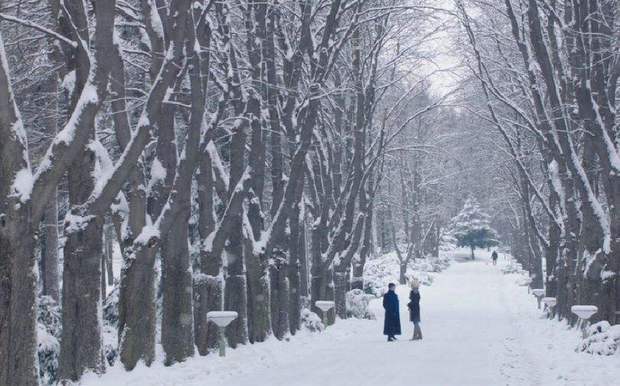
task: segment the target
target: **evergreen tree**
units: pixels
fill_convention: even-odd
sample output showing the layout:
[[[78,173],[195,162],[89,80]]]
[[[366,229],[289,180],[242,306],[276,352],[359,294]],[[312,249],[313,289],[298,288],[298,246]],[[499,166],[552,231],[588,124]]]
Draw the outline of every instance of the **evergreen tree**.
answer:
[[[458,247],[469,247],[471,250],[471,258],[474,259],[474,252],[476,248],[486,248],[498,245],[496,233],[490,226],[489,215],[482,211],[476,200],[472,198],[468,198],[459,214],[452,219],[451,230],[452,236],[456,239]]]

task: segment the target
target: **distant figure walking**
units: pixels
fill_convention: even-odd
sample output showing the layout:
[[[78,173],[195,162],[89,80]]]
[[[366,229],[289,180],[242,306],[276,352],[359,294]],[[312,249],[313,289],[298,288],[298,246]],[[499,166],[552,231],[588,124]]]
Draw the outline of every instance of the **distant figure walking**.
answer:
[[[422,334],[420,324],[421,319],[420,316],[420,299],[421,297],[419,291],[419,282],[416,278],[411,283],[411,291],[409,297],[410,301],[408,305],[410,316],[410,321],[413,322],[414,326],[413,336],[411,340],[422,340]]]
[[[496,265],[497,264],[498,256],[497,251],[494,250],[492,253],[492,259],[493,265]]]
[[[391,282],[388,286],[388,292],[383,297],[383,306],[385,310],[385,317],[383,334],[388,336],[387,341],[391,342],[396,340],[395,335],[401,335],[401,329],[399,311],[399,302],[397,294],[395,292],[395,284]]]

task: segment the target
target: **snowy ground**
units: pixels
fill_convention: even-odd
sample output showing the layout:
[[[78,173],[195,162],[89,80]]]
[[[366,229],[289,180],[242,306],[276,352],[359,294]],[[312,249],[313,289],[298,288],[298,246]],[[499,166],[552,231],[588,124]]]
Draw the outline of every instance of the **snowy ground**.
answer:
[[[437,386],[460,385],[616,385],[620,376],[619,356],[603,357],[573,352],[578,340],[578,331],[566,329],[562,323],[541,319],[533,298],[525,288],[516,285],[517,275],[502,275],[499,266],[493,266],[486,260],[468,261],[458,254],[455,263],[443,273],[437,275],[433,286],[421,288],[423,341],[412,342],[408,340],[412,332],[405,309],[408,288],[398,288],[404,334],[396,343],[386,343],[382,334],[382,309],[378,300],[371,305],[378,317],[377,321],[361,320],[339,321],[322,334],[300,333],[288,342],[271,341],[230,351],[224,360],[214,356],[194,358],[182,364],[166,368],[160,362],[149,368],[141,366],[129,373],[116,366],[101,378],[90,376],[82,383],[89,386],[154,385],[314,386],[318,385],[349,386],[381,385],[385,386],[420,385]]]

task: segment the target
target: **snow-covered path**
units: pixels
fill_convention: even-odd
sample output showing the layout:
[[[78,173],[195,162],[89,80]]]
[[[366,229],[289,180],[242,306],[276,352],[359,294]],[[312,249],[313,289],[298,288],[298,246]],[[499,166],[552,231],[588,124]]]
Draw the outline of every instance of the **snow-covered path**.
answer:
[[[383,314],[379,300],[371,305],[378,317],[376,321],[358,320],[339,321],[322,334],[301,333],[289,342],[271,341],[230,351],[228,357],[221,359],[214,356],[203,358],[197,357],[169,369],[157,364],[150,368],[140,367],[129,374],[116,367],[101,378],[88,378],[86,385],[158,385],[312,386],[321,385],[346,386],[380,385],[384,386],[419,385],[439,386],[456,385],[611,385],[620,374],[617,357],[594,357],[573,352],[579,334],[555,321],[541,319],[534,300],[524,287],[516,286],[514,275],[504,275],[486,260],[472,262],[460,259],[438,276],[432,286],[421,288],[421,296],[423,341],[409,341],[412,330],[405,307],[408,293],[407,288],[398,288],[401,305],[401,318],[404,331],[398,342],[388,344],[382,335]]]

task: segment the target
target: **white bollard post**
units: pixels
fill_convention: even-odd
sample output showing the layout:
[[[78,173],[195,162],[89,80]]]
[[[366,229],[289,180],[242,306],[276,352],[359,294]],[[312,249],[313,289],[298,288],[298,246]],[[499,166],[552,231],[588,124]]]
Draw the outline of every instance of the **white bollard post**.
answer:
[[[327,317],[327,312],[331,309],[335,307],[335,303],[334,301],[322,300],[318,300],[315,302],[315,306],[320,309],[321,309],[322,313],[322,320],[325,327],[326,329],[328,324]]]
[[[599,311],[597,307],[593,305],[575,305],[571,307],[571,312],[578,316],[581,322],[583,320],[582,329],[582,338],[586,339],[587,335],[587,329],[589,326],[589,321],[592,316]]]
[[[238,317],[238,313],[234,311],[211,311],[207,313],[207,320],[215,323],[218,327],[218,339],[219,357],[225,357],[226,353],[225,327]]]
[[[544,297],[542,300],[545,304],[547,307],[547,312],[548,318],[551,318],[552,316],[552,311],[553,307],[555,307],[557,303],[557,299],[554,297]]]
[[[541,301],[544,296],[545,292],[544,289],[539,289],[532,289],[532,294],[536,297],[538,305],[538,309],[541,309]]]

